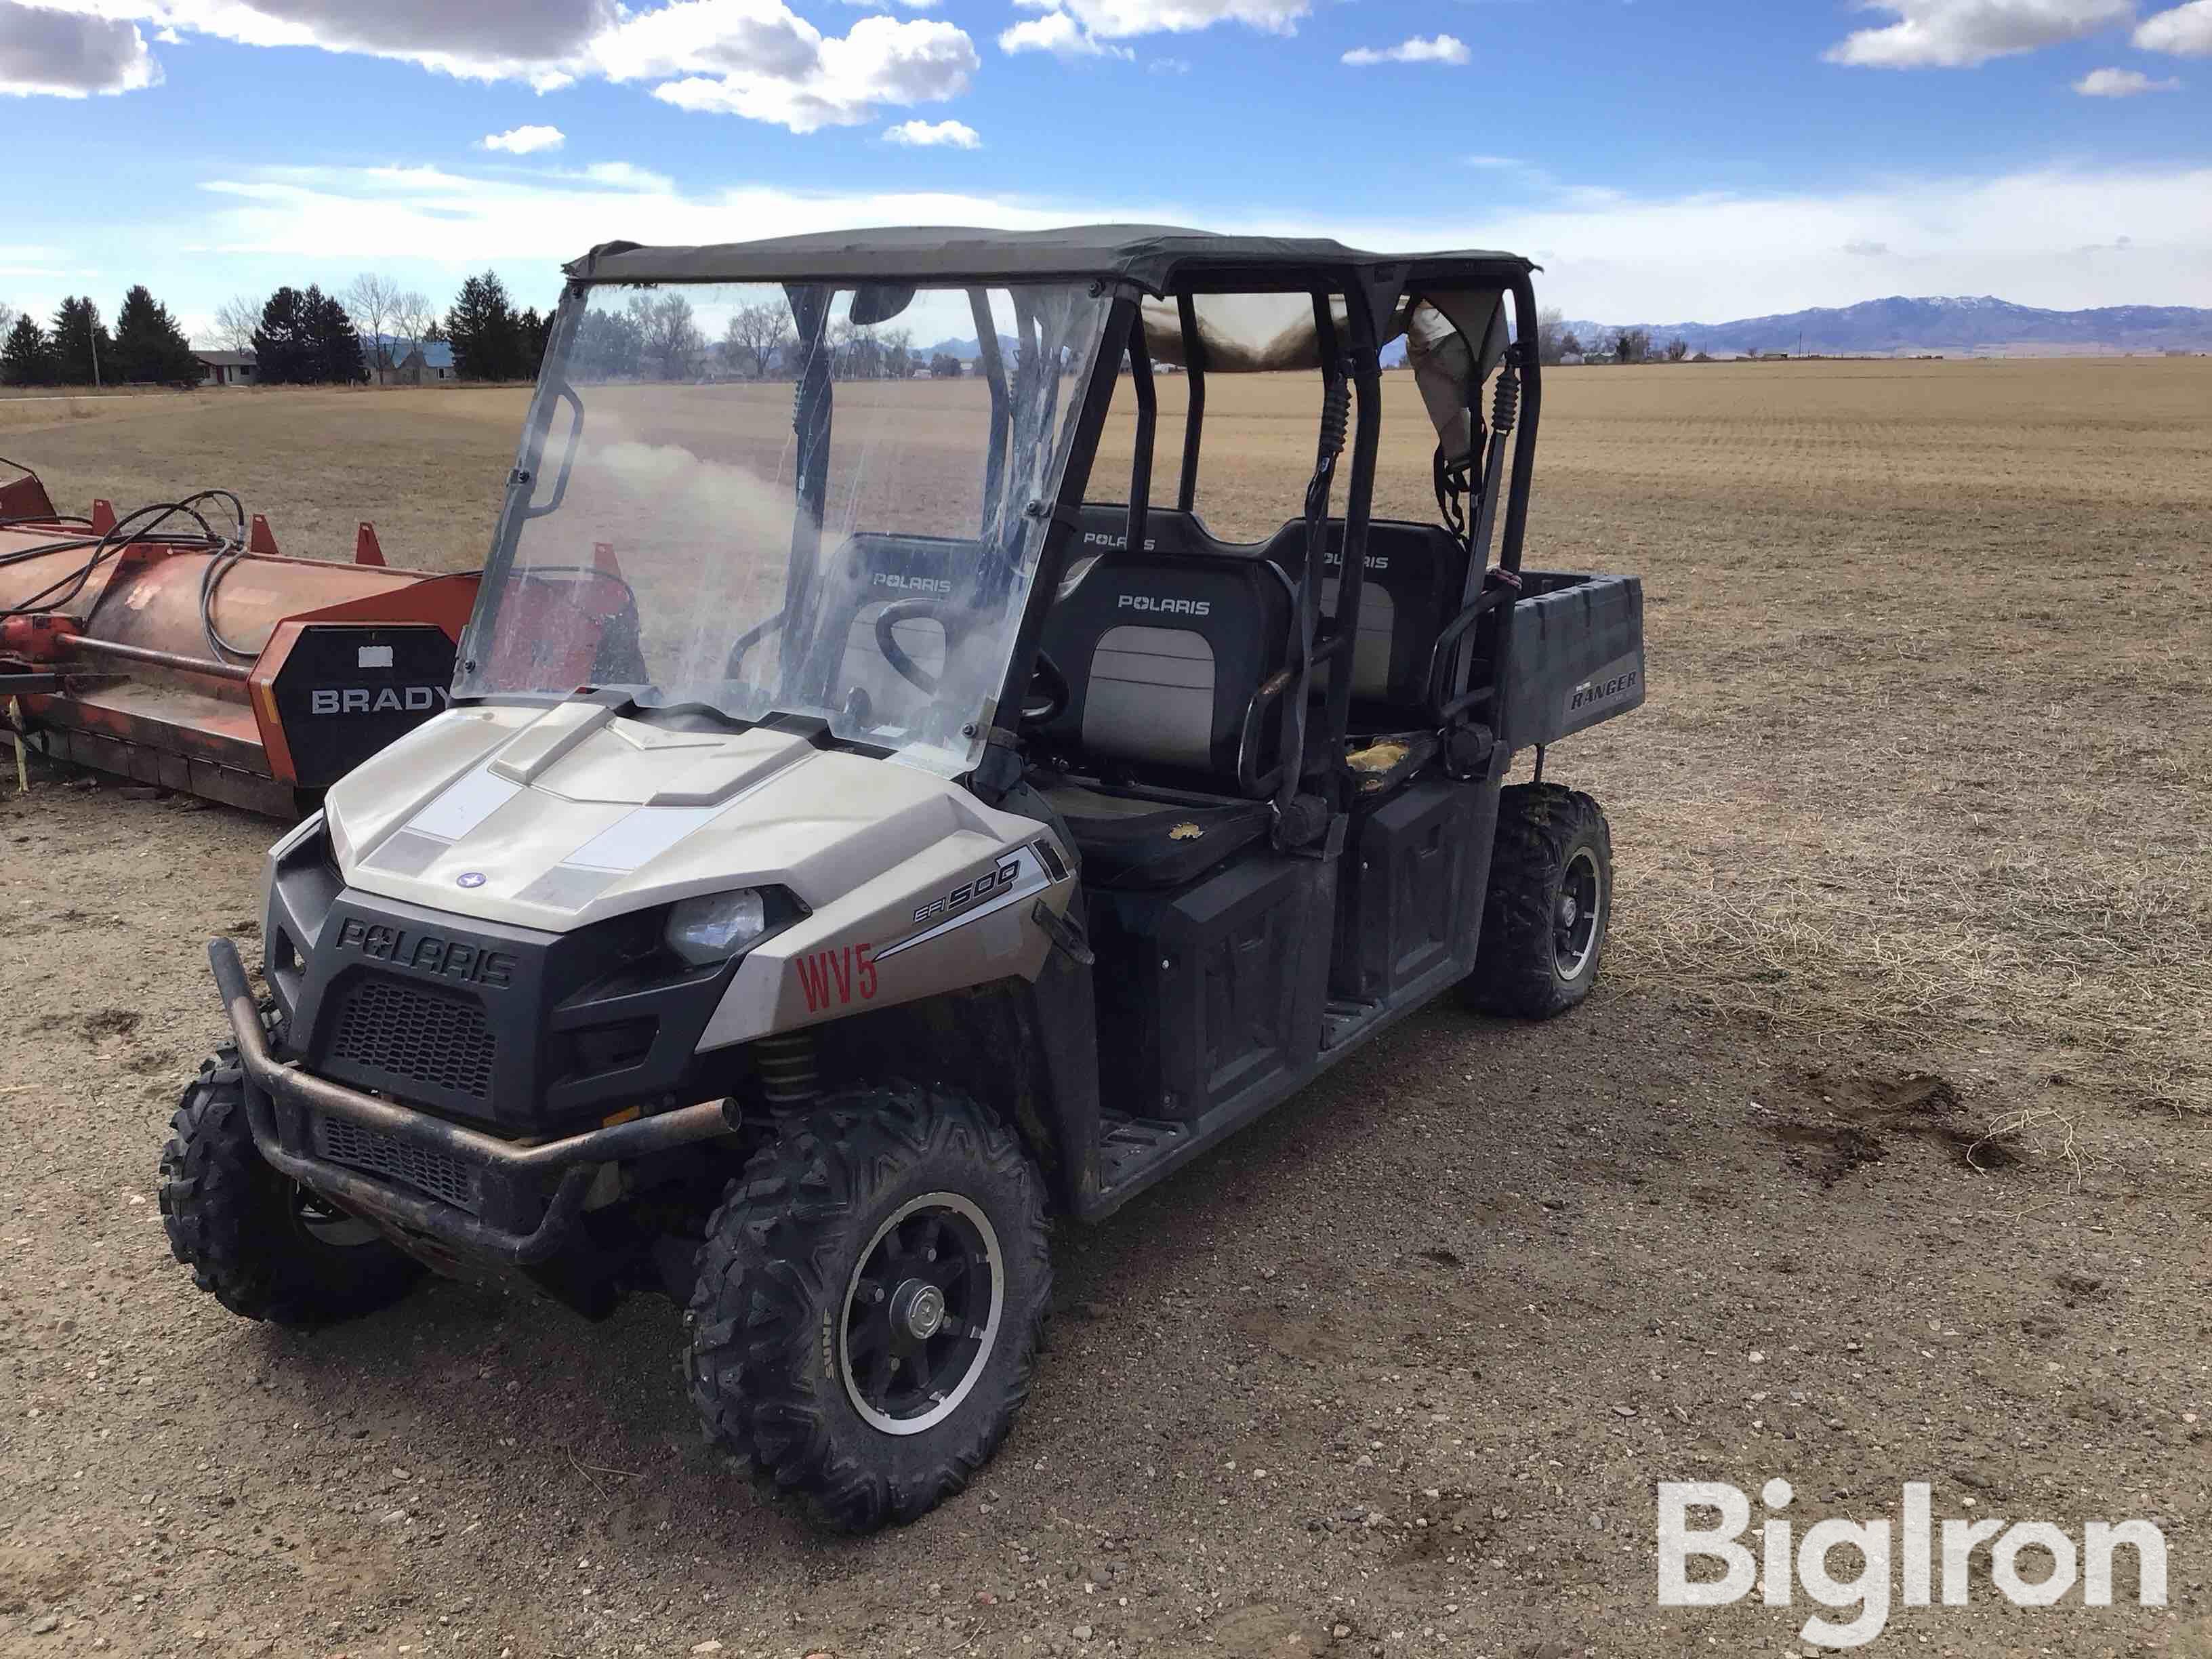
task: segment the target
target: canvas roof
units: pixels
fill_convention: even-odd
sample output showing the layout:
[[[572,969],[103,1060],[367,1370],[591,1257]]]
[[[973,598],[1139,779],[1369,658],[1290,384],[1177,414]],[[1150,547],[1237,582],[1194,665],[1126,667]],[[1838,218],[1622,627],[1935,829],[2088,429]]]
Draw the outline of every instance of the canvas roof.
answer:
[[[952,227],[867,228],[714,245],[648,247],[621,241],[603,244],[565,268],[571,277],[589,283],[635,283],[799,281],[999,283],[1087,277],[1126,280],[1157,295],[1214,274],[1235,281],[1258,269],[1294,266],[1389,270],[1409,281],[1443,277],[1503,284],[1535,268],[1519,256],[1489,250],[1384,254],[1349,248],[1333,240],[1217,234],[1179,228],[1141,225],[1092,225],[1024,232]]]

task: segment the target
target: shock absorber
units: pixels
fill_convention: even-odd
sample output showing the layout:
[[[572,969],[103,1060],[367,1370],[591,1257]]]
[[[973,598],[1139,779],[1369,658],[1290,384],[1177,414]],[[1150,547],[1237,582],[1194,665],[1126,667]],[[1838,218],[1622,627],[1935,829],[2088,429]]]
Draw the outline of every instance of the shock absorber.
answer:
[[[781,1112],[810,1105],[820,1092],[815,1034],[809,1029],[757,1039],[751,1046],[766,1103],[771,1112]]]
[[[1494,392],[1492,429],[1494,434],[1501,435],[1511,433],[1516,420],[1520,390],[1517,354],[1519,348],[1510,348],[1496,383]]]

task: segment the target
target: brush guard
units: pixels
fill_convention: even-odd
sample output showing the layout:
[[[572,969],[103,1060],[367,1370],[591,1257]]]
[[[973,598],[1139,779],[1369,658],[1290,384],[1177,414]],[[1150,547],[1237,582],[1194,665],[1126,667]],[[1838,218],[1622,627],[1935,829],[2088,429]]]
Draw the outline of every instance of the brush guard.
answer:
[[[526,1267],[557,1255],[576,1231],[599,1167],[715,1138],[732,1131],[720,1103],[702,1103],[532,1146],[507,1142],[312,1075],[272,1054],[242,962],[230,940],[217,938],[208,945],[210,964],[246,1077],[249,1125],[258,1152],[277,1172],[402,1237],[495,1264]],[[415,1170],[462,1170],[542,1192],[548,1178],[556,1182],[540,1219],[529,1230],[500,1225],[470,1212],[463,1189],[445,1174],[431,1179],[453,1199],[432,1198],[362,1171],[361,1161],[403,1172],[412,1152]],[[328,1155],[335,1142],[352,1155],[347,1162]],[[343,1126],[335,1138],[325,1127]]]

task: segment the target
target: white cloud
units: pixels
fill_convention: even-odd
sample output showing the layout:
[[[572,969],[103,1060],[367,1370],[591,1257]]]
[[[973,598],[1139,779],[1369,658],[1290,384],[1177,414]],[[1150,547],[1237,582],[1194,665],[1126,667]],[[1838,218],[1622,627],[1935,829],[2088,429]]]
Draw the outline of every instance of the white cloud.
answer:
[[[42,3],[70,13],[150,23],[187,35],[197,33],[259,47],[310,47],[404,60],[454,76],[481,80],[521,79],[540,86],[563,84],[570,77],[562,65],[617,19],[616,0],[380,0],[373,5],[354,0],[42,0]]]
[[[1848,65],[1880,68],[1973,67],[1996,57],[2021,53],[2078,39],[2133,20],[2133,0],[1861,0],[1863,9],[1893,14],[1899,21],[1883,27],[1856,31],[1825,54],[1828,61]]]
[[[571,175],[585,181],[617,190],[669,193],[675,190],[673,180],[666,175],[623,161],[592,163],[578,173]]]
[[[2092,71],[2073,84],[2073,90],[2084,96],[2116,99],[2157,92],[2178,90],[2182,83],[2176,78],[2155,80],[2140,71],[2114,68],[2102,68]]]
[[[1884,292],[1994,294],[2021,303],[2063,308],[2127,302],[2212,305],[2212,166],[2192,169],[2051,170],[1977,179],[1907,180],[1832,194],[1638,196],[1602,191],[1437,215],[1379,208],[1322,217],[1304,202],[1281,211],[1209,212],[1162,191],[1140,196],[1017,198],[952,192],[800,191],[757,185],[689,195],[639,170],[629,183],[419,167],[265,170],[211,181],[210,203],[168,225],[132,227],[130,270],[100,274],[109,283],[144,279],[174,306],[210,310],[262,258],[274,280],[340,282],[371,258],[425,292],[447,289],[466,270],[496,265],[520,291],[550,290],[558,264],[605,236],[685,244],[880,224],[978,224],[1029,229],[1086,222],[1199,223],[1232,232],[1328,235],[1374,249],[1492,246],[1522,251],[1546,265],[1539,298],[1572,314],[1626,321],[1713,320],[1860,301]],[[43,264],[86,264],[82,251],[55,248]],[[392,249],[422,250],[413,266],[390,259]]]
[[[1014,0],[1017,6],[1042,12],[1043,15],[1012,26],[998,37],[1001,49],[1011,53],[1033,50],[1050,52],[1060,57],[1104,56],[1133,58],[1133,52],[1108,43],[1152,33],[1198,32],[1224,22],[1236,22],[1264,33],[1289,35],[1310,10],[1310,0]]]
[[[806,133],[824,126],[857,125],[872,118],[879,105],[907,105],[952,99],[966,90],[980,63],[972,42],[963,31],[948,23],[874,15],[860,20],[845,38],[823,37],[803,20],[786,12],[791,27],[785,41],[778,45],[773,31],[763,32],[774,67],[726,66],[716,76],[693,76],[655,87],[653,96],[684,109],[733,113]]]
[[[479,141],[483,149],[521,155],[562,148],[566,136],[556,126],[526,124],[500,133],[488,135]]]
[[[915,147],[949,147],[968,149],[981,148],[981,137],[975,129],[956,120],[946,120],[932,125],[915,118],[890,126],[883,135],[887,143]]]
[[[1067,13],[1054,9],[1036,18],[1024,20],[1002,31],[997,39],[1000,50],[1009,54],[1040,50],[1064,58],[1107,56],[1133,60],[1133,50],[1112,45],[1093,33]]]
[[[872,16],[858,21],[845,36],[826,35],[778,0],[683,0],[635,11],[609,0],[46,0],[78,17],[139,21],[258,46],[307,46],[405,60],[442,73],[483,81],[518,80],[546,92],[592,75],[618,82],[653,81],[653,95],[683,108],[738,114],[802,132],[867,121],[880,106],[941,100],[964,92],[979,63],[971,40],[951,23]],[[910,9],[924,9],[935,0],[899,0]]]
[[[81,98],[92,94],[118,94],[159,84],[163,76],[138,28],[131,21],[14,3],[14,0],[0,0],[0,94]]]
[[[1388,64],[1436,64],[1463,65],[1471,61],[1471,54],[1466,44],[1451,35],[1441,33],[1430,40],[1416,36],[1388,48],[1356,48],[1343,53],[1342,63],[1361,68]]]
[[[2212,0],[2190,0],[2190,3],[2159,13],[2144,21],[2134,33],[2134,45],[2142,49],[2193,57],[2212,57]]]
[[[1163,57],[1151,59],[1146,65],[1148,73],[1158,75],[1188,75],[1194,67],[1188,59],[1177,57]]]

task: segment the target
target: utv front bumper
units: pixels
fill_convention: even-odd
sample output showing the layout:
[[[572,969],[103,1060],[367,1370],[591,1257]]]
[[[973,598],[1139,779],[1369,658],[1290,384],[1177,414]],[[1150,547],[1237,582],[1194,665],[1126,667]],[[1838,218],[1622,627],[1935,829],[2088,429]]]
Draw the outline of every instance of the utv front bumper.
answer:
[[[532,1145],[503,1140],[310,1074],[272,1055],[245,970],[233,943],[219,938],[210,942],[209,957],[248,1084],[246,1099],[252,1135],[261,1156],[282,1174],[371,1221],[413,1239],[477,1259],[518,1267],[543,1262],[557,1254],[574,1232],[599,1168],[725,1134],[732,1130],[719,1102],[698,1104]],[[374,1138],[380,1167],[409,1168],[408,1153],[417,1154],[416,1170],[479,1172],[534,1198],[525,1202],[538,1214],[533,1224],[507,1225],[325,1155],[331,1124]],[[416,1184],[446,1184],[434,1173]]]

